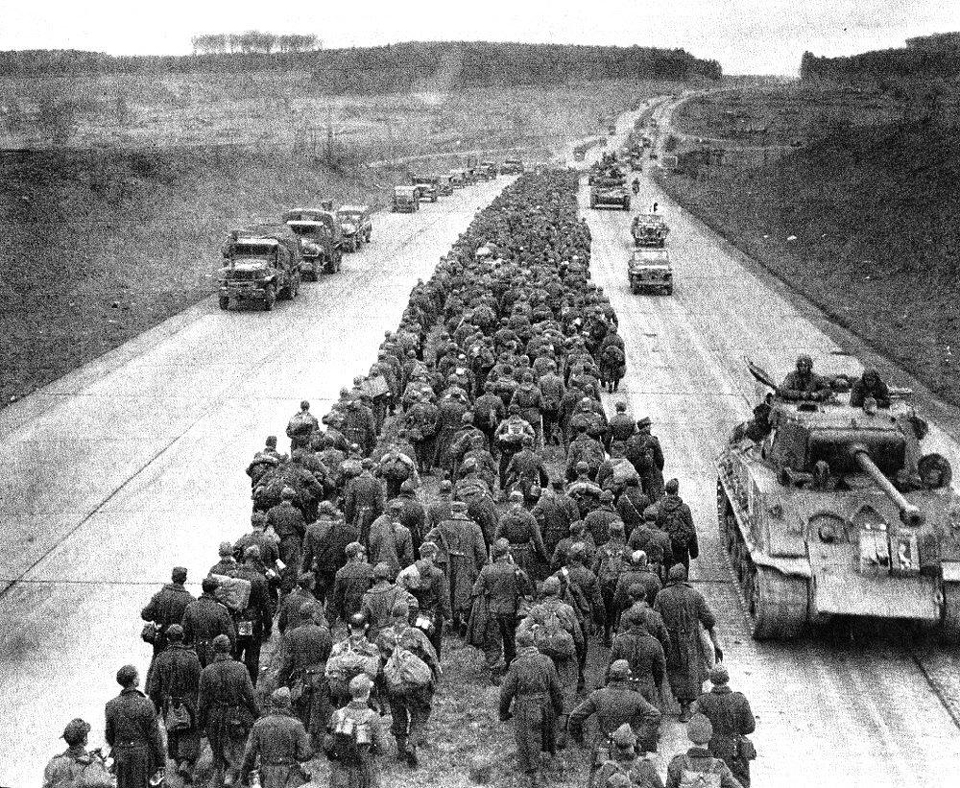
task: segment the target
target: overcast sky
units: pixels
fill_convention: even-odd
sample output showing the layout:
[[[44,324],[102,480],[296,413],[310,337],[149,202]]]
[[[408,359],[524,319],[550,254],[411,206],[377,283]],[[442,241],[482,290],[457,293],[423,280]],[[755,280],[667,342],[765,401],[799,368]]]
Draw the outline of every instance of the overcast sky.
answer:
[[[337,2],[250,2],[246,0],[165,0],[158,2],[131,2],[127,0],[50,0],[40,3],[24,0],[0,0],[0,49],[69,48],[121,54],[188,54],[192,34],[214,32],[241,32],[248,29],[319,34],[325,47],[366,46],[409,40],[488,40],[557,43],[635,45],[684,48],[696,56],[718,59],[726,73],[796,74],[803,50],[836,56],[901,45],[906,37],[960,29],[960,3],[955,0],[651,0],[606,0],[597,3],[574,0],[344,0]]]

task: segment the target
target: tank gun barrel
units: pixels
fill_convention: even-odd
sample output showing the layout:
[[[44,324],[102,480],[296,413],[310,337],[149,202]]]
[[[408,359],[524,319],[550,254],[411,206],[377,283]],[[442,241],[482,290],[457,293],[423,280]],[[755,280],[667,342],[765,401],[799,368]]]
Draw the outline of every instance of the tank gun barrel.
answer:
[[[874,482],[884,493],[887,497],[895,503],[899,510],[901,519],[905,524],[916,527],[922,525],[924,521],[923,513],[915,505],[911,504],[883,473],[873,461],[866,447],[860,444],[856,444],[850,448],[850,454],[859,466]]]

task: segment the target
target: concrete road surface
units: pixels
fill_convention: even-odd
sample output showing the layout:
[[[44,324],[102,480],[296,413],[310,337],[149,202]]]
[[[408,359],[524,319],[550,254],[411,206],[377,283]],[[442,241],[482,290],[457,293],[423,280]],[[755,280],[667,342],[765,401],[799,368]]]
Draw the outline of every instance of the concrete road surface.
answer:
[[[627,349],[628,372],[617,395],[604,395],[609,412],[615,399],[624,398],[635,416],[649,415],[666,454],[665,478],[678,477],[681,495],[691,507],[700,532],[701,558],[694,563],[693,578],[719,618],[719,630],[734,688],[746,691],[759,721],[754,740],[761,756],[754,764],[755,785],[899,786],[931,784],[953,772],[960,758],[960,731],[905,647],[880,637],[839,644],[821,635],[790,644],[761,644],[751,640],[718,537],[713,460],[734,425],[747,418],[759,397],[742,359],[748,356],[780,378],[802,351],[813,355],[816,370],[859,372],[859,363],[761,279],[753,276],[716,236],[681,211],[644,176],[640,193],[634,200],[634,211],[648,211],[656,200],[672,229],[667,243],[675,268],[676,287],[674,296],[631,295],[626,273],[631,212],[590,210],[585,180],[580,202],[593,234],[592,268],[594,281],[603,286],[618,314]],[[689,745],[674,715],[666,726],[661,752],[666,757]],[[960,457],[955,444],[938,431],[936,441],[957,468]]]
[[[268,433],[282,431],[304,397],[319,417],[354,376],[367,372],[385,331],[396,328],[411,287],[430,273],[474,215],[513,179],[503,177],[459,191],[413,214],[376,214],[372,244],[345,258],[341,273],[304,286],[295,302],[278,302],[274,311],[221,312],[212,297],[0,413],[0,657],[0,786],[39,786],[45,761],[64,746],[58,738],[68,720],[79,715],[92,723],[91,747],[103,743],[103,703],[118,692],[113,675],[125,662],[147,667],[150,650],[140,639],[140,610],[178,563],[188,567],[193,586],[217,560],[218,542],[249,530],[250,488],[243,470]]]

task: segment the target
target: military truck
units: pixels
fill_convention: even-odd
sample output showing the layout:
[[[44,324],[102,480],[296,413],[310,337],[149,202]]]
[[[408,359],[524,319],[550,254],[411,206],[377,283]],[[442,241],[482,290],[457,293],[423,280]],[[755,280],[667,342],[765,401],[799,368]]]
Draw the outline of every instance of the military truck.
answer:
[[[615,206],[626,211],[630,210],[631,200],[629,191],[626,186],[625,179],[622,174],[615,174],[609,171],[593,177],[590,190],[590,208]]]
[[[673,271],[668,250],[662,249],[639,248],[634,250],[628,263],[628,277],[632,294],[638,294],[644,292],[655,292],[669,295],[673,294]]]
[[[493,161],[485,160],[480,162],[480,166],[482,173],[482,177],[486,180],[492,180],[498,178],[498,169],[496,163]]]
[[[524,165],[521,159],[514,158],[506,159],[500,169],[501,174],[507,175],[512,174],[522,174],[524,171]]]
[[[631,232],[636,247],[664,247],[669,228],[660,214],[640,214],[633,218],[631,226]]]
[[[372,225],[370,208],[366,205],[350,205],[344,204],[337,210],[336,215],[343,237],[343,248],[350,252],[356,252],[362,243],[369,243],[372,235]]]
[[[419,194],[417,188],[413,186],[396,186],[394,189],[392,208],[392,212],[414,212],[419,210]]]
[[[239,306],[251,302],[259,302],[267,311],[272,310],[277,299],[293,299],[298,293],[301,279],[299,268],[299,251],[297,238],[284,225],[260,225],[230,230],[222,250],[224,262],[218,273],[219,285],[219,309],[228,310],[231,301]]]
[[[452,189],[460,189],[466,187],[466,177],[465,172],[461,169],[451,169],[448,174],[450,184]]]
[[[937,627],[949,642],[960,643],[960,500],[950,485],[952,470],[944,456],[924,452],[921,445],[928,428],[907,403],[908,390],[893,390],[888,408],[867,397],[862,408],[850,404],[848,380],[838,376],[831,381],[832,395],[825,401],[786,401],[766,372],[751,364],[749,368],[759,382],[773,389],[750,422],[739,426],[717,460],[717,498],[720,532],[746,603],[752,634],[755,639],[789,639],[800,633],[808,623],[817,623],[836,616],[910,620]]]
[[[320,208],[294,208],[285,212],[282,217],[283,222],[299,238],[299,270],[302,278],[311,281],[317,281],[321,273],[336,273],[340,271],[344,244],[341,222],[333,212]]]
[[[421,175],[416,175],[411,177],[411,183],[416,188],[419,201],[425,201],[436,202],[439,196],[438,191],[437,176]]]

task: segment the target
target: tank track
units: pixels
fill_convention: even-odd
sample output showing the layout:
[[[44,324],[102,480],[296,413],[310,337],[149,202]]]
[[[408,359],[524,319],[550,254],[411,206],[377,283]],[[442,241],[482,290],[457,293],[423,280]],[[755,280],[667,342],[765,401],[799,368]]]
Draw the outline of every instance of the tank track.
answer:
[[[941,630],[942,640],[951,645],[960,645],[960,583],[954,582],[943,582],[943,616]]]
[[[722,485],[718,482],[717,496],[718,508],[718,523],[723,544],[729,558],[731,569],[741,591],[741,598],[753,638],[757,640],[785,640],[798,637],[808,621],[809,596],[807,579],[788,575],[770,567],[756,564],[753,560],[735,516],[733,507]]]

